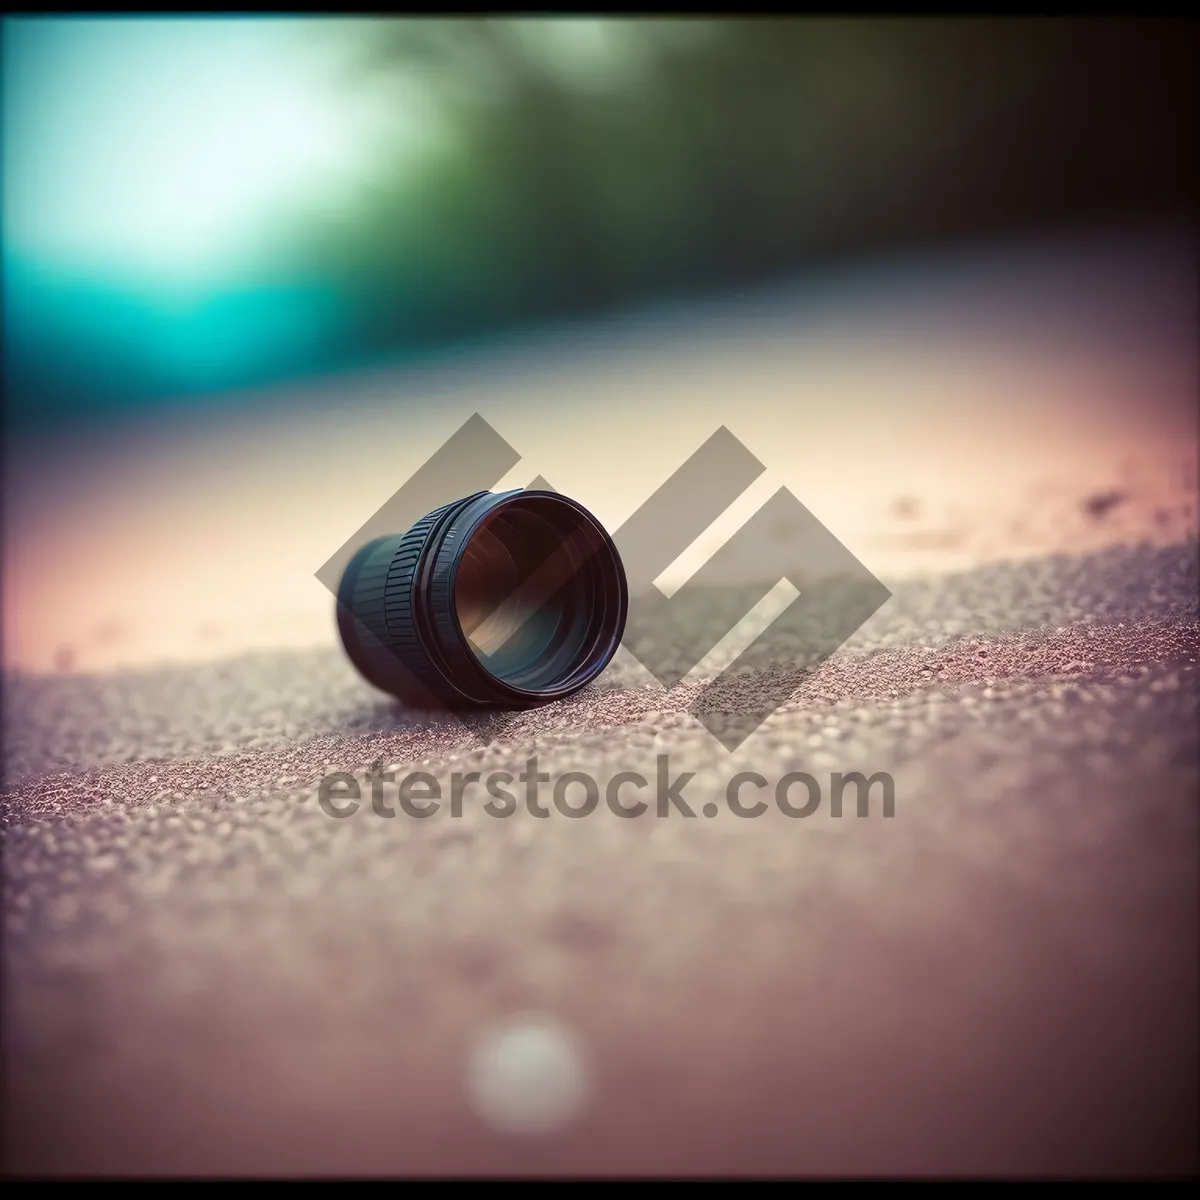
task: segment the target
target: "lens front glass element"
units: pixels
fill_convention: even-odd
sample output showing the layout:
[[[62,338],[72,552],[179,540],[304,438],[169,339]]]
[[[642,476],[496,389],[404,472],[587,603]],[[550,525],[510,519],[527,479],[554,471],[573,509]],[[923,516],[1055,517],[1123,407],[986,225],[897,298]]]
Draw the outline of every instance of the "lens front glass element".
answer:
[[[532,501],[509,504],[488,516],[471,536],[458,565],[455,586],[455,605],[459,623],[476,658],[491,675],[513,686],[533,690],[552,687],[572,670],[588,648],[588,565],[580,551],[578,530],[563,525],[561,511],[552,518]]]

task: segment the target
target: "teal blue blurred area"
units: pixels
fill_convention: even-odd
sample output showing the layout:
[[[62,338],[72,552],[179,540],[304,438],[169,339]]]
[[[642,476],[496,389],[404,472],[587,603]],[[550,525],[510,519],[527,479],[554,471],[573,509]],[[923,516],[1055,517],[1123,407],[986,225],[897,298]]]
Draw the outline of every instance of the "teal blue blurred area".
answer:
[[[182,304],[110,278],[89,278],[8,259],[4,263],[6,388],[12,419],[35,417],[43,421],[99,416],[191,397],[219,398],[222,394],[270,380],[297,377],[327,369],[335,357],[346,314],[345,300],[325,285],[257,286],[214,290]]]
[[[829,264],[1043,230],[1162,217],[1192,222],[1196,192],[1196,33],[1190,24],[1154,21],[926,19],[523,19],[105,18],[15,18],[4,22],[4,310],[6,423],[30,429],[172,406],[241,404],[266,385],[442,351],[512,330],[749,288]]]
[[[255,385],[329,370],[344,342],[349,311],[343,291],[327,279],[287,269],[263,254],[272,225],[291,211],[305,211],[309,187],[331,190],[346,159],[331,102],[336,93],[318,71],[309,22],[93,18],[13,19],[4,23],[5,172],[3,261],[6,417],[10,427],[25,428],[118,416],[127,411],[191,402],[220,403]]]

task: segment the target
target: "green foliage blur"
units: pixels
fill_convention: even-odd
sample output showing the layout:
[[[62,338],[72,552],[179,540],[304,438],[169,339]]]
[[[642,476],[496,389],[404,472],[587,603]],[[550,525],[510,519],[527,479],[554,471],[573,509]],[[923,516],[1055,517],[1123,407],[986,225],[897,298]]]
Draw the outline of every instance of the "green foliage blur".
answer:
[[[341,281],[362,307],[353,326],[365,349],[439,343],[535,321],[576,317],[671,297],[739,288],[828,262],[1030,230],[1147,215],[1192,218],[1196,194],[1196,32],[1186,23],[1073,19],[432,19],[365,22],[351,32],[362,44],[353,87],[388,87],[406,143],[352,209],[288,229],[279,253],[307,276]]]

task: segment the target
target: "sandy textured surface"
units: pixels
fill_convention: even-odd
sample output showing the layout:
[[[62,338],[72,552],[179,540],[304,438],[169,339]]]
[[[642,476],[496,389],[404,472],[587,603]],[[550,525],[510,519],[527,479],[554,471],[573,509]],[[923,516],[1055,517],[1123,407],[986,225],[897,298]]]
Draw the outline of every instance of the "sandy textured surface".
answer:
[[[449,718],[430,728],[372,698],[335,654],[297,654],[94,679],[17,679],[10,687],[10,771],[24,778],[6,798],[6,999],[10,1153],[16,1168],[128,1171],[1182,1171],[1196,1165],[1197,612],[1195,544],[978,572],[910,588],[732,758],[685,712],[686,695],[656,694],[618,670],[595,692],[509,724],[481,749]],[[543,771],[654,772],[658,754],[695,776],[684,794],[697,817],[489,818],[469,790],[460,816],[330,819],[314,799],[326,771],[422,765],[446,785],[453,771],[514,770],[536,753]],[[586,1114],[560,1133],[525,1142],[488,1131],[469,1106],[464,1084],[467,1054],[491,1022],[526,1009],[569,1023],[593,1054],[594,1091]],[[788,771],[890,771],[896,782],[895,815],[699,816],[738,768],[776,780]]]
[[[21,470],[21,525],[6,575],[4,859],[4,1116],[8,1167],[22,1172],[213,1173],[1181,1173],[1198,1169],[1198,606],[1193,437],[1184,418],[1195,343],[1107,339],[1087,323],[1080,334],[1025,338],[1023,358],[993,354],[989,389],[1031,380],[1035,401],[986,427],[987,394],[961,393],[969,421],[949,402],[979,343],[924,367],[882,355],[872,377],[932,398],[908,444],[884,415],[877,450],[898,472],[855,507],[833,476],[797,492],[823,517],[820,495],[842,495],[847,543],[891,586],[895,596],[738,751],[729,755],[688,712],[704,673],[665,692],[623,654],[594,689],[539,711],[470,722],[403,711],[359,681],[330,636],[329,601],[310,574],[393,487],[373,476],[325,497],[294,560],[287,539],[266,542],[242,613],[224,593],[253,548],[228,519],[256,496],[266,520],[300,531],[314,510],[275,488],[318,436],[297,417],[287,464],[253,482],[233,451],[221,461],[225,506],[194,507],[216,466],[185,472],[194,441],[175,457],[93,464],[52,504],[31,459]],[[621,771],[692,773],[683,794],[695,816],[487,816],[479,789],[466,790],[460,815],[330,818],[316,800],[326,773],[427,770],[447,788],[454,772],[518,771],[535,754],[542,772],[586,771],[603,786]],[[546,1015],[578,1039],[589,1086],[582,1111],[555,1132],[525,1138],[497,1131],[470,1104],[471,1052],[496,1024],[522,1011]],[[729,812],[724,787],[739,770],[762,775],[890,772],[896,810],[790,818],[773,807],[753,820]],[[784,353],[730,334],[751,392],[743,414],[777,483],[768,433],[801,384],[777,391]],[[1124,328],[1178,309],[1147,285]],[[149,561],[171,523],[197,554]],[[680,438],[687,451],[708,432],[715,401]],[[535,460],[556,487],[589,497],[542,458]],[[1092,420],[1073,441],[1069,429],[1090,397]],[[583,390],[637,377],[586,375]],[[481,411],[479,381],[459,406]],[[112,573],[114,546],[136,570]]]

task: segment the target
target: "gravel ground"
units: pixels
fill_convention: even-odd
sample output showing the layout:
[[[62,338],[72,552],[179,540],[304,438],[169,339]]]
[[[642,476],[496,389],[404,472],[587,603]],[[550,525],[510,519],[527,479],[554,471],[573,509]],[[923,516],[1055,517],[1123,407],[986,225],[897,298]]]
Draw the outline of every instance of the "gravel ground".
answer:
[[[338,651],[295,652],[91,676],[9,676],[6,687],[5,901],[6,1153],[16,1172],[215,1173],[1179,1173],[1197,1168],[1197,1098],[1197,542],[1003,564],[896,585],[893,599],[732,756],[688,712],[698,681],[664,692],[622,657],[597,688],[539,712],[474,723],[402,712],[357,679]],[[316,798],[327,772],[423,768],[446,786],[452,772],[517,770],[534,754],[543,772],[586,771],[603,786],[619,771],[694,773],[683,794],[695,814],[620,820],[602,806],[586,820],[486,815],[478,789],[466,791],[461,816],[380,818],[366,800],[353,818],[331,820]],[[546,1015],[577,1039],[586,1087],[581,1109],[538,1137],[505,1134],[470,1101],[471,1050],[496,1024],[521,1011]],[[725,804],[725,783],[739,770],[779,777],[856,770],[893,776],[895,811],[833,817],[826,797],[813,817],[739,819]],[[537,1079],[507,1097],[528,1107]]]

